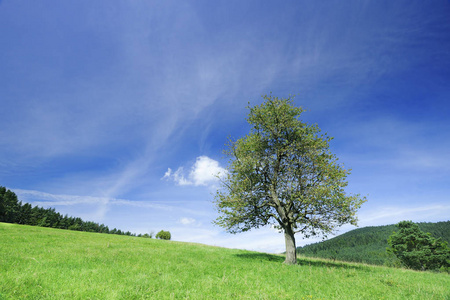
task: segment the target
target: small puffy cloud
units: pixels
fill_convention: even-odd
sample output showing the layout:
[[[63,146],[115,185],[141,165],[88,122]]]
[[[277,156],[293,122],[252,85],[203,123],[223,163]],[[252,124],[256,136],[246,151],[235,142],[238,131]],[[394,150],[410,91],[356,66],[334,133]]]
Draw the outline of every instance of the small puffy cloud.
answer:
[[[192,218],[191,218],[184,217],[180,219],[179,222],[180,223],[184,225],[191,225],[196,224],[196,220]]]
[[[206,156],[201,156],[197,158],[197,159],[188,177],[193,181],[194,185],[208,185],[210,182],[218,180],[216,176],[224,175],[227,171],[224,168],[220,167],[219,162],[212,159]]]
[[[177,223],[182,225],[182,228],[203,228],[203,223],[200,221],[196,219],[188,217],[183,217],[179,219],[178,219]]]
[[[180,166],[174,173],[170,167],[164,175],[162,179],[173,180],[179,185],[184,185],[205,186],[212,185],[218,180],[217,176],[221,176],[227,173],[226,169],[221,167],[218,161],[212,159],[206,156],[197,157],[196,161],[192,167],[186,178],[184,168]]]
[[[183,167],[179,167],[174,173],[171,168],[168,168],[168,170],[165,174],[162,179],[169,179],[174,181],[179,185],[192,185],[192,182],[185,178],[184,174],[183,176],[184,170],[184,168]]]

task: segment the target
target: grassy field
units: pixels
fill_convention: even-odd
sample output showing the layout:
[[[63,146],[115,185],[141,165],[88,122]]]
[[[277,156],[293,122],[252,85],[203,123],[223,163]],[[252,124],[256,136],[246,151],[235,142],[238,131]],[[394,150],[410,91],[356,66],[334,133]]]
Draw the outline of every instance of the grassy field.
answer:
[[[0,299],[282,299],[450,299],[450,275],[441,273],[419,272],[375,266],[303,258],[299,258],[299,265],[289,266],[282,264],[283,257],[275,255],[194,244],[132,237],[70,231],[0,223]]]

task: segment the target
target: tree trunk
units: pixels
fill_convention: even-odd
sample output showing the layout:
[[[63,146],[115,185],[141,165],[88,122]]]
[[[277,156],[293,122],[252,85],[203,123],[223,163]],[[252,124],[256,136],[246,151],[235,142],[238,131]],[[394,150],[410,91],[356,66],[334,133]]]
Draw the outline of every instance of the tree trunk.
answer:
[[[286,264],[297,264],[297,255],[296,251],[295,238],[293,230],[288,225],[284,230],[286,249],[286,258],[284,262]]]

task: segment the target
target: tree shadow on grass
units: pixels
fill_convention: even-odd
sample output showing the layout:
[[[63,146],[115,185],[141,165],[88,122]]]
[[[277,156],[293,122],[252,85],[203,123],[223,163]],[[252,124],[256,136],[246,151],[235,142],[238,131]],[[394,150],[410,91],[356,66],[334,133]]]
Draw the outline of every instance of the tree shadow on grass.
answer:
[[[311,259],[303,257],[297,258],[297,266],[310,266],[322,268],[334,268],[351,269],[355,269],[359,270],[370,269],[365,265],[359,265],[355,263],[344,262],[338,261],[331,261],[327,260]],[[248,252],[250,253],[243,253],[235,254],[236,257],[243,259],[249,260],[266,261],[279,263],[283,263],[286,258],[282,255],[271,254],[265,253],[254,253]]]
[[[269,261],[273,262],[277,262],[281,263],[283,262],[285,258],[283,256],[265,253],[238,253],[240,254],[235,254],[236,257],[249,260]]]
[[[312,266],[322,268],[337,268],[346,269],[365,270],[369,270],[369,267],[366,265],[348,262],[338,261],[325,260],[317,259],[311,259],[303,257],[301,257],[297,259],[298,263],[298,265],[305,266]]]

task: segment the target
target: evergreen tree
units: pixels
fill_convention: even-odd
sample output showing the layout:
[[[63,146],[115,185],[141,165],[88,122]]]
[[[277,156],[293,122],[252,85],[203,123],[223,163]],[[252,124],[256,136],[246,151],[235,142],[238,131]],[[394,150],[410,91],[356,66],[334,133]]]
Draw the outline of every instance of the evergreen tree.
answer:
[[[30,222],[32,219],[32,205],[28,203],[26,203],[22,205],[20,209],[19,219],[18,219],[17,223],[22,224],[31,225]]]
[[[0,187],[0,222],[15,223],[19,220],[20,216],[20,210],[21,202],[19,202],[17,197],[15,193],[3,187]]]

